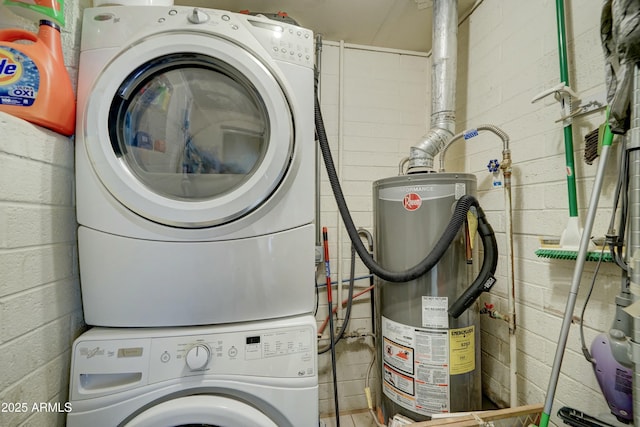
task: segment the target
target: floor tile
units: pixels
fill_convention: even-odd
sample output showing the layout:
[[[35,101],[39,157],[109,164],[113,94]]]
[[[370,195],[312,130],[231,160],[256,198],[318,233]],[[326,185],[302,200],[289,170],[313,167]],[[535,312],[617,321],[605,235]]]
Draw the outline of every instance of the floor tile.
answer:
[[[353,422],[351,415],[340,415],[340,427],[357,427]],[[320,427],[336,427],[336,421],[334,417],[327,417],[320,420]]]
[[[376,427],[376,424],[370,412],[366,411],[361,413],[353,414],[352,415],[353,422],[355,427]]]

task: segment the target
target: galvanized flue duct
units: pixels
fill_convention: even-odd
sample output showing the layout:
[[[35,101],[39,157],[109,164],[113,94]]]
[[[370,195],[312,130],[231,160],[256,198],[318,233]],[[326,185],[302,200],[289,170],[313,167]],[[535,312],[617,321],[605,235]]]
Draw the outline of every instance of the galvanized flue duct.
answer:
[[[454,135],[455,129],[455,104],[457,69],[457,46],[458,20],[457,0],[433,0],[432,87],[431,128],[418,145],[411,147],[408,168],[408,173],[425,172],[434,171],[434,158],[446,145]]]

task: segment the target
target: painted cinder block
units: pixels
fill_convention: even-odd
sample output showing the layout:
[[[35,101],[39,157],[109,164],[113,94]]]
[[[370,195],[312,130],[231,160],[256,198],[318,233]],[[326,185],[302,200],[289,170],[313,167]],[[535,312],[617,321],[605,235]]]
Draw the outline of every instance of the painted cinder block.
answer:
[[[3,166],[0,173],[0,352],[0,364],[4,367],[0,376],[0,402],[23,402],[30,407],[48,402],[64,404],[67,400],[70,348],[73,340],[84,328],[77,263],[73,157],[73,145],[71,140],[17,118],[0,112],[0,160]],[[64,413],[36,412],[30,410],[25,413],[0,413],[0,425],[64,425]]]

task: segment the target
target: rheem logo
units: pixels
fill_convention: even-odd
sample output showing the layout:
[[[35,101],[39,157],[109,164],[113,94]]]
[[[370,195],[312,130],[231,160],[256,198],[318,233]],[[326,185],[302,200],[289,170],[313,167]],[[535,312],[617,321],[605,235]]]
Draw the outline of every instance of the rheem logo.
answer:
[[[414,193],[409,193],[404,196],[403,203],[404,208],[409,211],[414,211],[421,207],[422,202],[422,198],[418,194]]]
[[[13,83],[19,80],[22,75],[22,64],[14,59],[13,55],[9,52],[5,50],[0,49],[0,85],[8,85]]]

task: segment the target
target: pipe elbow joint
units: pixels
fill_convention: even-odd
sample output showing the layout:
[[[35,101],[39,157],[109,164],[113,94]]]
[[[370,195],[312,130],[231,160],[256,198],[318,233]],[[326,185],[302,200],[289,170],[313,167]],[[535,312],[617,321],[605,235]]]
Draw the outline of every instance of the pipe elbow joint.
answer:
[[[423,138],[419,144],[410,148],[410,156],[407,169],[409,173],[414,172],[433,171],[434,157],[441,152],[453,136],[453,132],[445,128],[439,127],[435,127],[430,130]]]
[[[426,172],[430,172],[434,170],[433,166],[434,164],[434,156],[421,148],[417,146],[410,147],[410,155],[407,164],[407,173]]]

